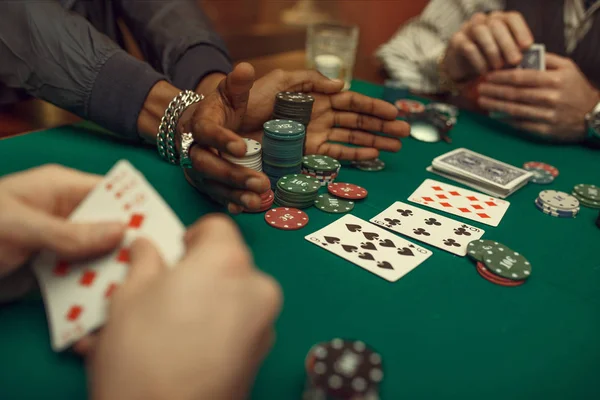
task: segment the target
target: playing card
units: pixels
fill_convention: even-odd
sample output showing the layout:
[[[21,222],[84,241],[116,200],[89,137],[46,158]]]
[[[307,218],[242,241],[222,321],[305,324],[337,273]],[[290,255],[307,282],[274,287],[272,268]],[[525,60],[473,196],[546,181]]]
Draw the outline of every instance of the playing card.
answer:
[[[533,69],[542,71],[546,70],[545,57],[545,44],[533,44],[530,48],[524,51],[522,60],[518,68],[529,69]]]
[[[393,231],[410,237],[460,256],[465,256],[467,252],[467,247],[468,243],[481,238],[486,231],[401,202],[396,202],[376,216],[370,219],[370,222],[386,228]]]
[[[33,262],[33,268],[40,284],[46,308],[51,334],[52,347],[56,351],[60,351],[68,347],[76,341],[105,323],[107,306],[113,292],[125,278],[129,261],[129,246],[137,237],[142,236],[152,240],[168,265],[175,263],[183,253],[182,239],[185,229],[181,223],[143,176],[126,161],[119,161],[70,216],[69,220],[77,222],[121,221],[128,226],[125,238],[119,247],[105,256],[83,262],[69,262],[59,259],[54,253],[42,252]]]
[[[532,176],[531,172],[527,171],[499,161],[464,148],[460,148],[437,157],[432,161],[432,167],[436,170],[471,181],[474,181],[485,187],[490,187],[494,189],[498,192],[506,193],[514,191],[514,187],[518,187],[529,180]]]
[[[497,226],[503,217],[510,205],[508,201],[495,198],[490,196],[429,179],[427,179],[407,198],[411,202],[416,203],[492,226]]]
[[[349,214],[348,214],[331,224],[305,237],[305,239],[349,261],[390,282],[394,282],[401,278],[431,256],[432,252],[386,231],[368,222]]]

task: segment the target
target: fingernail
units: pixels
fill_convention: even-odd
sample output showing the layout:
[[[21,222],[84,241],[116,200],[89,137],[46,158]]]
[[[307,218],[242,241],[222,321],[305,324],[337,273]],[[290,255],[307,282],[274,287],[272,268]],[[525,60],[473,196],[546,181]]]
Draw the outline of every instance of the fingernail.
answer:
[[[107,222],[105,223],[98,223],[95,227],[94,233],[100,238],[112,237],[117,236],[123,234],[125,229],[125,225],[119,222]]]
[[[229,142],[226,146],[226,150],[233,155],[239,155],[245,152],[245,144],[242,140],[242,142],[238,141],[231,141],[233,142]]]
[[[246,188],[257,193],[261,191],[263,187],[263,180],[257,177],[250,177],[246,182]]]
[[[246,193],[240,197],[241,202],[247,207],[250,208],[251,206],[251,201],[254,196],[252,194]]]
[[[338,84],[344,84],[344,81],[340,79],[332,79],[332,81]]]

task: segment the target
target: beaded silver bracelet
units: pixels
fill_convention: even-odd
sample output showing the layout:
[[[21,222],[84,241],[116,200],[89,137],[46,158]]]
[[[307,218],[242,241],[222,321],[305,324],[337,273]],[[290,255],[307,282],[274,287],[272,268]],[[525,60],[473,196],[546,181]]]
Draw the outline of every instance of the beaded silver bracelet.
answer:
[[[189,90],[181,92],[174,98],[170,102],[161,120],[157,135],[157,148],[159,155],[173,165],[178,165],[180,157],[175,144],[176,132],[177,123],[183,111],[193,104],[203,100],[204,96]]]

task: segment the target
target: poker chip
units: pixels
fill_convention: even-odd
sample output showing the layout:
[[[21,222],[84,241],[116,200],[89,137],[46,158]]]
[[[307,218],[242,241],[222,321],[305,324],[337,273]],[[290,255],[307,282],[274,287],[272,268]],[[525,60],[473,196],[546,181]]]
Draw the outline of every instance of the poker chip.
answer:
[[[403,117],[404,116],[410,116],[421,113],[425,111],[425,105],[418,101],[406,99],[402,99],[395,101],[395,105],[399,111],[399,116]]]
[[[297,230],[307,225],[309,220],[308,215],[304,212],[295,208],[279,207],[271,209],[265,213],[265,220],[269,225],[282,230]]]
[[[559,174],[559,170],[555,167],[551,165],[541,162],[533,161],[528,162],[524,163],[523,167],[524,169],[531,168],[539,168],[544,169],[549,172],[556,178]]]
[[[584,206],[584,207],[596,209],[600,209],[600,201],[597,201],[589,200],[585,198],[579,196],[576,192],[572,192],[572,194],[580,203],[580,205]]]
[[[491,254],[487,251],[492,249],[500,243],[490,240],[479,239],[471,242],[467,246],[467,255],[477,261],[483,261],[483,259],[486,254]]]
[[[306,127],[309,123],[311,119],[313,105],[315,100],[314,97],[309,94],[297,92],[279,92],[276,96],[272,119],[291,120],[302,124]]]
[[[537,184],[548,184],[552,183],[555,179],[554,175],[553,175],[547,170],[540,167],[524,167],[524,169],[532,173],[533,175],[530,181]]]
[[[373,172],[377,172],[383,170],[385,167],[385,163],[381,160],[378,158],[371,160],[360,161],[356,161],[352,162],[352,166],[360,170],[364,171]]]
[[[591,208],[600,208],[600,189],[598,186],[590,184],[577,184],[573,189],[572,195],[577,198],[580,203],[586,207]]]
[[[429,143],[434,143],[440,141],[442,137],[439,130],[434,126],[424,121],[418,120],[420,121],[412,121],[410,127],[410,136],[419,141]]]
[[[486,280],[492,283],[503,286],[510,287],[514,287],[519,286],[525,283],[525,280],[516,281],[500,277],[493,274],[488,270],[482,262],[477,262],[476,269],[480,276]]]
[[[315,207],[322,211],[330,213],[343,213],[351,211],[354,207],[354,203],[355,202],[338,198],[329,194],[319,194],[317,198],[314,203]]]
[[[458,107],[450,104],[437,102],[433,102],[426,105],[425,108],[427,110],[432,110],[445,115],[452,118],[456,119],[459,115],[459,111]]]
[[[290,120],[275,119],[266,122],[263,126],[262,170],[270,180],[272,189],[274,189],[278,180],[285,175],[294,174],[299,174],[301,171],[302,159],[304,151],[305,129],[304,125],[298,122]]]
[[[524,256],[500,243],[493,246],[483,255],[483,262],[488,270],[493,274],[504,278],[516,281],[524,280],[529,278],[531,274],[531,266],[529,262]]]
[[[341,168],[339,161],[324,155],[309,155],[303,157],[301,172],[318,180],[322,186],[332,183],[338,175]]]
[[[544,206],[545,206],[557,211],[573,211],[579,208],[580,204],[577,198],[567,193],[553,190],[545,190],[540,192],[538,197],[535,201]]]
[[[257,171],[262,172],[262,152],[261,154],[262,147],[260,143],[252,139],[244,138],[246,145],[247,150],[244,156],[240,158],[224,153],[221,154],[221,157],[234,164],[249,168]]]
[[[368,194],[367,190],[357,185],[348,183],[333,183],[328,186],[328,191],[333,195],[342,198],[355,200],[364,199]]]
[[[275,203],[281,206],[300,208],[307,208],[313,205],[318,193],[318,190],[321,186],[320,182],[316,179],[306,175],[300,174],[291,174],[283,177],[277,182],[275,194]]]
[[[263,212],[271,208],[272,205],[274,201],[274,193],[272,190],[268,190],[268,191],[260,195],[261,201],[261,205],[259,209],[257,210],[250,210],[244,209],[244,212],[251,213],[258,213]]]
[[[303,398],[312,400],[321,399],[379,399],[379,388],[384,376],[382,357],[365,343],[357,340],[352,341],[337,338],[327,342],[318,343],[310,349],[305,359],[306,379],[305,389]]]
[[[534,203],[537,209],[548,215],[556,217],[565,218],[573,218],[577,216],[580,210],[579,207],[575,209],[567,211],[561,210],[551,207],[545,205],[540,202],[537,198]]]

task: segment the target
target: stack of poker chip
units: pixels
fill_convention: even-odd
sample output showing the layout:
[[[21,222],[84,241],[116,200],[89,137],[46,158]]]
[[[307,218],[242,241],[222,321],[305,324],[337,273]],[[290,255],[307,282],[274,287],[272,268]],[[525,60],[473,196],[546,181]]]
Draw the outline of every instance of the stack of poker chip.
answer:
[[[309,350],[305,360],[306,382],[303,400],[332,399],[362,399],[379,400],[379,389],[383,376],[382,357],[362,341],[351,341],[337,338],[327,342],[318,343]]]
[[[374,172],[382,171],[385,167],[385,163],[377,157],[376,159],[359,161],[353,161],[351,165],[356,168],[363,171]]]
[[[302,124],[306,127],[309,123],[311,119],[312,110],[315,98],[308,94],[297,92],[279,92],[276,96],[273,115],[273,119],[279,119],[296,121]]]
[[[239,158],[223,153],[222,157],[231,163],[246,167],[257,171],[262,172],[262,155],[261,151],[262,147],[260,143],[252,139],[244,138],[247,148],[246,153],[243,157]]]
[[[311,155],[303,157],[302,166],[302,173],[317,179],[321,184],[321,186],[325,186],[328,184],[333,182],[338,175],[341,167],[339,161],[328,156],[322,155]]]
[[[314,203],[317,197],[320,186],[320,182],[313,178],[302,174],[291,174],[283,177],[277,182],[277,186],[275,192],[275,203],[284,207],[291,207],[301,209],[311,207]]]
[[[291,174],[299,174],[301,170],[305,133],[305,126],[295,121],[275,119],[266,122],[263,126],[264,132],[262,148],[262,166],[263,172],[267,175],[270,180],[272,188],[275,188],[277,183],[281,177]]]
[[[554,217],[565,218],[573,218],[577,216],[580,210],[580,201],[575,197],[566,193],[553,190],[543,190],[535,201],[536,208],[546,214]]]
[[[495,284],[508,287],[521,286],[531,275],[531,265],[527,259],[521,254],[511,249],[507,246],[501,243],[490,240],[484,240],[482,239],[473,241],[468,244],[467,251],[468,256],[476,262],[476,269],[481,277]]]
[[[577,184],[573,189],[572,194],[580,203],[582,205],[589,208],[600,209],[600,187],[590,184]]]
[[[523,169],[524,169],[532,173],[533,175],[530,181],[537,184],[548,184],[552,183],[559,174],[559,172],[557,168],[545,163],[535,161],[531,161],[527,162],[523,165]]]

